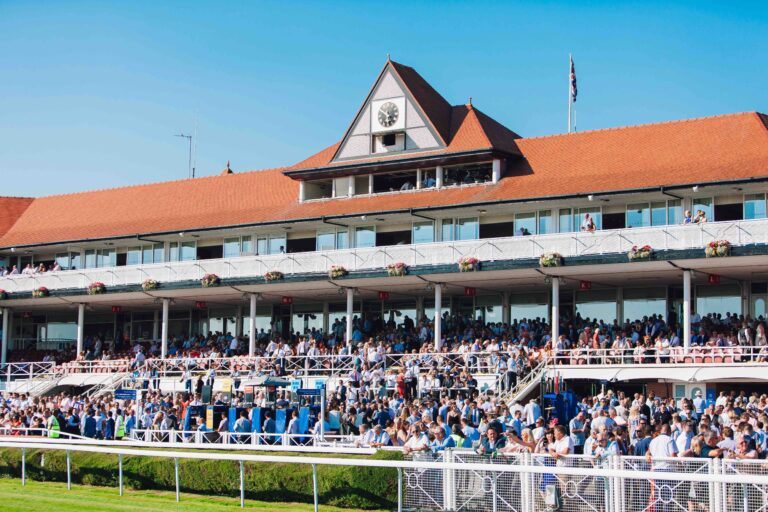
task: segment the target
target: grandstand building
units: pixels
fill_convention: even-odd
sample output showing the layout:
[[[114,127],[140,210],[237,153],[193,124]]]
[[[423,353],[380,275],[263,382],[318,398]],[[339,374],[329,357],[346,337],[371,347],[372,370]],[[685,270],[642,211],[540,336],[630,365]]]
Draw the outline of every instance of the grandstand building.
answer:
[[[504,324],[522,318],[569,319],[579,315],[611,323],[656,314],[682,326],[683,359],[674,375],[665,367],[626,368],[620,376],[611,364],[602,369],[564,365],[562,376],[573,378],[676,380],[685,384],[713,380],[766,379],[765,367],[739,365],[728,357],[709,367],[689,355],[693,315],[711,313],[765,316],[768,297],[768,223],[768,116],[753,112],[525,139],[470,103],[453,106],[411,67],[387,60],[347,130],[337,142],[302,161],[282,168],[242,172],[227,168],[217,176],[36,198],[0,198],[0,265],[21,272],[0,278],[2,318],[2,362],[17,360],[14,354],[72,347],[81,353],[85,337],[99,335],[107,341],[159,339],[164,356],[170,336],[209,331],[229,332],[249,338],[251,350],[261,329],[284,336],[313,329],[328,331],[336,321],[345,321],[346,339],[351,339],[353,316],[395,322],[452,313]],[[713,241],[729,241],[728,247],[707,257],[706,248]],[[629,259],[630,250],[650,245],[649,258]],[[686,222],[685,211],[702,212],[707,222]],[[42,273],[21,273],[41,264],[61,268]],[[436,321],[434,343],[436,351],[446,344]],[[390,275],[387,266],[404,263],[404,275]],[[458,264],[461,258],[478,259],[471,270]],[[560,324],[554,321],[551,336],[558,339]]]

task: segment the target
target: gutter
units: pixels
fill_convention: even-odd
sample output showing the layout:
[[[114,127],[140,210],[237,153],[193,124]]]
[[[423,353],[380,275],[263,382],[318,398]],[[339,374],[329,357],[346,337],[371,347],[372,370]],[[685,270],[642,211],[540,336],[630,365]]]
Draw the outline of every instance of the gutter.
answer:
[[[415,217],[424,219],[435,222],[437,220],[436,219],[414,212],[414,208],[410,208],[409,213],[410,215]]]

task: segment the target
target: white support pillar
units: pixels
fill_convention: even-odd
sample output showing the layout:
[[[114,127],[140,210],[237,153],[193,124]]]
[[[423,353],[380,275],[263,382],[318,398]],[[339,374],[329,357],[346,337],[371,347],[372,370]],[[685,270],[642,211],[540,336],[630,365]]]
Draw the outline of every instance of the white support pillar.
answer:
[[[560,284],[558,276],[552,276],[552,286],[551,309],[551,316],[550,320],[551,324],[551,332],[553,347],[560,335],[559,330],[559,286]],[[577,340],[570,340],[573,343]]]
[[[257,304],[257,294],[253,293],[249,295],[250,303],[250,308],[249,312],[250,316],[249,333],[249,346],[248,353],[249,357],[253,357],[255,355],[256,339],[256,326]]]
[[[441,341],[442,335],[441,330],[442,308],[442,285],[439,283],[435,283],[435,298],[434,321],[434,338],[435,352],[439,352],[441,348]]]
[[[502,297],[502,323],[508,326],[511,322],[510,299],[510,292],[503,292]]]
[[[422,182],[423,180],[422,171],[419,167],[417,170],[416,184],[416,188],[417,190],[422,188]]]
[[[242,306],[238,304],[236,312],[235,335],[236,337],[241,338],[243,335],[243,321]]]
[[[3,308],[2,323],[2,335],[1,358],[0,363],[1,361],[4,365],[7,361],[7,355],[9,343],[10,335],[9,331],[11,326],[10,320],[11,310],[10,308]]]
[[[443,184],[443,167],[441,166],[437,166],[435,172],[436,189],[437,188],[442,188]]]
[[[500,180],[501,176],[501,160],[499,159],[494,159],[492,162],[492,183],[496,183]]]
[[[684,351],[686,354],[690,352],[691,332],[691,270],[684,270],[683,277],[683,310],[682,314],[683,318],[683,341]]]
[[[169,313],[169,309],[170,299],[164,298],[162,301],[162,312],[161,335],[161,358],[165,359],[167,357],[168,347],[168,335]]]
[[[84,340],[84,326],[85,304],[81,303],[78,306],[77,334],[76,343],[77,354],[79,355],[83,352]]]
[[[305,199],[305,183],[302,179],[299,183],[299,201],[300,203],[304,201]]]
[[[349,353],[351,353],[352,347],[353,323],[354,290],[353,288],[346,288],[347,297],[346,318],[346,341]]]
[[[374,179],[372,174],[368,176],[368,194],[371,195],[374,193]]]
[[[328,334],[330,325],[329,324],[329,302],[324,300],[323,305],[323,332],[324,334]]]
[[[348,197],[353,197],[355,194],[355,177],[353,176],[349,176],[348,179]]]

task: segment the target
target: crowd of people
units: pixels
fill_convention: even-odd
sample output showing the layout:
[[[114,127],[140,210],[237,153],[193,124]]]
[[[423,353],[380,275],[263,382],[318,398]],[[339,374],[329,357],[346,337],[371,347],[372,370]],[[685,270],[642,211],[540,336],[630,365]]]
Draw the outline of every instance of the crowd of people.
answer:
[[[55,261],[48,264],[42,263],[35,265],[31,263],[28,264],[20,271],[17,265],[12,265],[5,267],[0,266],[0,277],[19,275],[31,275],[61,271],[62,269],[58,262]]]

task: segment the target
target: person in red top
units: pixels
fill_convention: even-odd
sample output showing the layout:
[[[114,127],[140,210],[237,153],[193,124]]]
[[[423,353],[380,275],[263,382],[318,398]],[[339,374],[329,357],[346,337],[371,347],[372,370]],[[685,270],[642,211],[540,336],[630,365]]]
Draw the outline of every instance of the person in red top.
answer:
[[[404,399],[406,390],[405,387],[405,374],[404,369],[401,369],[397,376],[396,381],[396,386],[397,392],[400,397]]]

